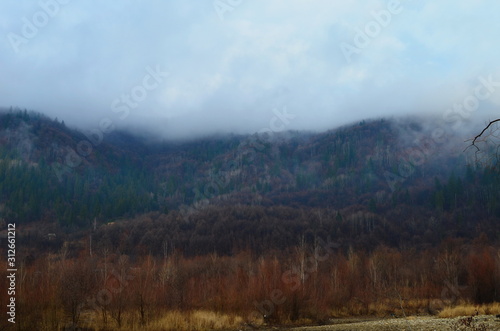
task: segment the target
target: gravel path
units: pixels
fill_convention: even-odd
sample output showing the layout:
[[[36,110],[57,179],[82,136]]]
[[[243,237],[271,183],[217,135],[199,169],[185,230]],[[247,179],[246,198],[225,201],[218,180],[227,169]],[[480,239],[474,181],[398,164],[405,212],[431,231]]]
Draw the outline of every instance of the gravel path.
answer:
[[[321,326],[292,328],[286,330],[293,331],[367,331],[375,330],[388,331],[443,331],[441,330],[458,331],[464,330],[471,331],[476,330],[480,331],[487,330],[500,330],[500,318],[488,315],[481,315],[474,318],[473,325],[477,326],[484,325],[486,328],[475,328],[467,327],[461,324],[460,320],[466,317],[451,318],[421,317],[398,318],[378,320],[365,321],[353,320],[332,320],[333,325]],[[284,330],[279,328],[271,328],[267,330]]]

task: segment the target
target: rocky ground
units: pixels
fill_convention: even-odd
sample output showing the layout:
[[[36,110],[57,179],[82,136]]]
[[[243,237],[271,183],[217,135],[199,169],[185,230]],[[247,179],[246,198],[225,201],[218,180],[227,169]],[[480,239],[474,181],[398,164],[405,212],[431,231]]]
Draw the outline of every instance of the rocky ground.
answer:
[[[376,320],[348,319],[332,320],[330,325],[309,327],[290,328],[286,329],[277,327],[265,329],[266,331],[277,330],[300,331],[369,331],[373,330],[390,331],[440,331],[445,330],[456,331],[460,331],[464,330],[471,331],[500,330],[500,318],[490,315],[480,315],[472,319],[467,317],[447,318],[440,318],[428,316],[424,317],[419,317],[397,318]]]

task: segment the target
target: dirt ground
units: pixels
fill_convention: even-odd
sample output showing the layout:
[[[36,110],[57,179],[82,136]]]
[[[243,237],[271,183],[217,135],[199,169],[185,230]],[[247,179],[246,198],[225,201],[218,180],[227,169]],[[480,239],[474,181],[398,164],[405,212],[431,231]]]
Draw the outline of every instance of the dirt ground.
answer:
[[[284,330],[291,331],[368,331],[374,330],[389,331],[418,331],[465,330],[469,331],[500,330],[500,318],[490,315],[481,315],[476,317],[471,321],[466,320],[467,317],[447,318],[440,318],[428,316],[424,317],[418,317],[398,318],[370,320],[366,319],[345,319],[331,320],[329,325],[309,327],[286,328],[273,327],[263,330],[270,331]],[[471,324],[467,325],[468,321]]]

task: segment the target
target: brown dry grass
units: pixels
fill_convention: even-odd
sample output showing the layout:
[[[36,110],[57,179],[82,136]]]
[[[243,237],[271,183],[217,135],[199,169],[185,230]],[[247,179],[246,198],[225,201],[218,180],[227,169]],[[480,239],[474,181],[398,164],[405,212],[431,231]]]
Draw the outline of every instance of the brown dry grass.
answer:
[[[201,310],[190,312],[172,311],[165,313],[163,317],[152,323],[148,326],[147,330],[206,330],[210,329],[212,330],[233,329],[242,325],[243,320],[240,316]]]
[[[97,330],[102,329],[109,329],[125,331],[169,331],[174,330],[179,331],[190,330],[194,331],[203,330],[218,330],[239,329],[244,323],[243,318],[235,314],[228,314],[204,310],[184,311],[174,310],[160,313],[158,318],[151,320],[145,325],[141,325],[138,317],[137,312],[123,312],[123,323],[121,327],[118,327],[113,319],[108,318],[108,323],[105,325],[102,324],[101,316],[94,312],[87,315],[92,322],[83,324],[87,327],[93,328]]]
[[[421,299],[405,300],[401,302],[397,299],[387,299],[367,304],[369,305],[364,305],[355,302],[351,302],[340,308],[335,309],[331,311],[331,316],[339,318],[357,316],[367,316],[386,317],[392,314],[401,317],[405,315],[408,316],[414,314],[425,314],[429,305],[428,300]]]
[[[451,307],[446,307],[440,312],[438,316],[443,318],[447,318],[463,316],[470,316],[475,315],[477,310],[479,315],[493,315],[500,314],[500,303],[492,303],[490,304],[482,305],[462,304],[457,306]]]

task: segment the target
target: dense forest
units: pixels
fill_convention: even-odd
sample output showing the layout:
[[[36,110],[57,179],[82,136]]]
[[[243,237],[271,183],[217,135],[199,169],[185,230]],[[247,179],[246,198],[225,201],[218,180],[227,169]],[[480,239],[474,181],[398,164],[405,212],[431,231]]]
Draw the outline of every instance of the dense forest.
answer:
[[[0,198],[2,217],[19,224],[54,223],[64,229],[85,230],[121,219],[130,219],[152,211],[152,220],[160,219],[173,227],[165,230],[179,241],[177,247],[187,246],[183,235],[178,236],[171,231],[185,231],[188,235],[205,224],[214,230],[218,222],[229,225],[242,242],[225,244],[249,246],[251,237],[262,239],[262,233],[248,233],[259,228],[252,222],[260,222],[277,231],[268,240],[283,249],[305,231],[320,231],[343,240],[359,241],[371,236],[393,247],[415,236],[414,242],[437,244],[444,236],[473,237],[485,232],[492,236],[497,236],[495,221],[500,215],[500,178],[494,168],[479,168],[472,162],[467,162],[467,154],[452,151],[464,148],[458,136],[447,136],[458,140],[456,144],[432,142],[421,123],[409,120],[402,122],[379,120],[361,123],[320,134],[290,132],[270,137],[248,136],[214,137],[185,142],[146,142],[126,132],[111,132],[94,146],[87,138],[92,136],[67,128],[64,124],[33,112],[14,111],[1,114],[0,148]],[[229,250],[211,246],[207,252],[214,250],[227,255]],[[432,237],[424,232],[433,228]],[[241,224],[252,224],[247,230]],[[404,142],[410,139],[417,141],[410,144]]]
[[[3,223],[17,223],[18,260],[22,262],[23,281],[20,308],[32,312],[30,323],[39,323],[39,330],[62,326],[61,321],[80,325],[89,309],[82,307],[86,299],[111,286],[115,274],[131,274],[131,284],[99,308],[99,326],[153,324],[160,311],[192,311],[200,309],[241,316],[249,324],[266,315],[265,323],[305,320],[320,322],[333,315],[402,313],[400,309],[432,315],[447,305],[461,301],[486,303],[500,300],[500,256],[499,252],[500,176],[495,166],[479,166],[465,150],[464,137],[443,126],[435,136],[437,124],[421,119],[380,119],[362,122],[321,133],[291,132],[268,134],[215,136],[183,141],[165,141],[149,139],[123,131],[80,131],[67,127],[64,122],[33,112],[13,110],[0,113],[0,217]],[[288,299],[282,304],[266,302],[273,291]],[[66,283],[65,276],[78,279],[77,285]],[[443,299],[443,290],[454,292]],[[75,298],[68,304],[63,297]]]

